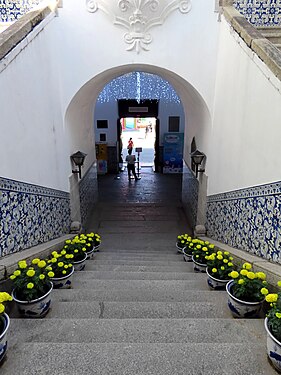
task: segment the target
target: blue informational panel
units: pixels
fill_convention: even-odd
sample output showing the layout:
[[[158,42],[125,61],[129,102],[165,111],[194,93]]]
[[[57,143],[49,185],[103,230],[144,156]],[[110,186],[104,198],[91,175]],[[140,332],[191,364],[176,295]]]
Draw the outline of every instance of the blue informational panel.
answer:
[[[182,173],[183,167],[183,153],[184,137],[184,133],[164,133],[164,143],[163,158],[164,160],[163,173]]]

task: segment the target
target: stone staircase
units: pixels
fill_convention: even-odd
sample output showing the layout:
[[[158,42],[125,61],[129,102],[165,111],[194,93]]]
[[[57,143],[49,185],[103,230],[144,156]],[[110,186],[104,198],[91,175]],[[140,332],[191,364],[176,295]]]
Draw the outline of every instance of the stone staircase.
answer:
[[[184,374],[203,375],[267,375],[276,374],[267,361],[266,350],[266,337],[262,320],[234,320],[228,310],[225,292],[212,291],[208,289],[205,274],[194,273],[192,263],[184,263],[182,255],[176,253],[175,241],[178,234],[187,231],[187,225],[183,220],[181,207],[163,205],[127,204],[125,206],[103,206],[99,208],[98,231],[102,237],[101,251],[87,263],[86,270],[75,274],[74,287],[70,290],[54,290],[52,310],[43,320],[21,319],[12,316],[7,357],[0,369],[0,375],[22,374],[31,375],[52,374],[59,375],[94,374],[105,375],[109,374],[176,375]]]

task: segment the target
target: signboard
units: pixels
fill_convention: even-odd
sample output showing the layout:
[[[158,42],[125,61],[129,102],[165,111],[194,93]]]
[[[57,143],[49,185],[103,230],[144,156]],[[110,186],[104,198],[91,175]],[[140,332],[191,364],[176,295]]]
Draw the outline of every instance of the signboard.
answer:
[[[183,167],[183,153],[184,137],[184,133],[165,133],[164,136],[163,160],[163,173],[182,173]]]
[[[137,147],[136,146],[135,151],[139,153],[140,152],[142,152],[142,147]]]

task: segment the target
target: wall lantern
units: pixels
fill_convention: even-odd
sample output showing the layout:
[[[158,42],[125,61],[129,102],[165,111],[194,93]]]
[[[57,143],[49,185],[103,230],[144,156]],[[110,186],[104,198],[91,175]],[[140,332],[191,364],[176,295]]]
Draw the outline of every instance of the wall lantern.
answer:
[[[77,151],[77,152],[71,155],[70,157],[72,161],[78,168],[78,170],[72,170],[72,173],[78,173],[79,175],[80,180],[81,178],[81,167],[83,166],[85,158],[87,154],[84,153],[80,151]]]
[[[205,169],[198,169],[201,164],[206,156],[206,155],[198,150],[196,150],[190,154],[191,156],[192,161],[195,165],[196,178],[198,177],[198,173],[206,172],[205,171]]]

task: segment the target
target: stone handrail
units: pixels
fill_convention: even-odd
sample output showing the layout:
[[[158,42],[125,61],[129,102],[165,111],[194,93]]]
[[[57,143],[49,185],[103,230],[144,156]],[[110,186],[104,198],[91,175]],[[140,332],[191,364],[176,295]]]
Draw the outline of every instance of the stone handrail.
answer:
[[[18,44],[38,25],[51,13],[55,10],[48,5],[47,5],[39,9],[35,10],[28,13],[24,15],[18,20],[11,25],[5,30],[0,34],[0,60],[2,59]]]
[[[278,79],[281,80],[281,51],[262,35],[262,33],[253,26],[246,20],[244,16],[239,13],[233,6],[233,0],[220,0],[219,4],[222,10],[224,16],[228,22],[244,41],[259,57],[269,68]]]

